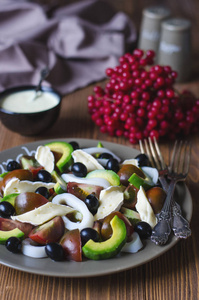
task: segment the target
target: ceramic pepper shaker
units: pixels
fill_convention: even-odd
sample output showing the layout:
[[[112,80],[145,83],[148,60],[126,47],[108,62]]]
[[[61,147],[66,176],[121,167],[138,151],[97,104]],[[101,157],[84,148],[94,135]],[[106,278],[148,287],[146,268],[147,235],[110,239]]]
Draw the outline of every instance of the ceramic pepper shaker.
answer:
[[[147,50],[153,50],[157,53],[159,46],[161,27],[161,22],[167,18],[170,17],[170,11],[168,8],[160,6],[152,6],[143,10],[142,17],[139,40],[138,41],[138,46],[140,49]]]
[[[163,21],[161,27],[161,35],[158,54],[158,64],[163,65],[167,65],[171,66],[173,70],[177,71],[178,76],[176,81],[180,82],[184,82],[190,79],[191,71],[191,23],[189,20],[180,18],[174,18]]]

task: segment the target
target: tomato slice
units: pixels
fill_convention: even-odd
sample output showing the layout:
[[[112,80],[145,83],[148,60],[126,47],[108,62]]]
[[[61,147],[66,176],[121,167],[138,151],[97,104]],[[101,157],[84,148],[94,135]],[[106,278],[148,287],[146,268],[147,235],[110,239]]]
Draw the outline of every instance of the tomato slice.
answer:
[[[4,231],[8,231],[16,228],[20,229],[25,235],[26,238],[30,232],[33,228],[33,225],[32,225],[28,223],[23,223],[16,220],[13,220],[4,218],[0,218],[0,230]]]
[[[44,169],[43,166],[40,166],[36,167],[33,166],[29,167],[29,169],[31,172],[33,176],[33,180],[35,180],[37,177],[38,172],[43,169]]]
[[[78,198],[84,201],[88,195],[93,194],[98,198],[100,193],[103,188],[100,186],[93,185],[87,184],[78,183],[74,182],[68,182],[67,185],[67,192],[74,195]]]
[[[36,227],[29,233],[29,238],[31,238],[31,239],[39,244],[44,245],[51,242],[58,242],[63,235],[65,230],[65,226],[63,220],[60,216],[58,216],[47,222],[46,223]]]
[[[1,192],[2,195],[4,191],[4,189],[5,187],[8,182],[13,178],[18,178],[20,180],[26,180],[33,181],[33,176],[31,172],[29,171],[31,170],[21,169],[16,169],[18,170],[14,170],[7,173],[1,182],[0,186]]]
[[[65,256],[67,260],[73,260],[71,261],[81,262],[82,260],[82,249],[80,233],[78,229],[73,229],[75,230],[67,231],[61,239],[60,242],[64,250]]]

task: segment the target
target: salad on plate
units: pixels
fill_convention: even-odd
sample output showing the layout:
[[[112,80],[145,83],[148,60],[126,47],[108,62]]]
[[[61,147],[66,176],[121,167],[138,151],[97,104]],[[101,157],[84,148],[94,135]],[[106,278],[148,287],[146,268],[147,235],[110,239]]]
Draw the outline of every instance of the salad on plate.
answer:
[[[18,155],[15,160],[9,159],[6,163],[5,169],[1,164],[0,187],[0,243],[13,253],[21,253],[26,256],[34,258],[50,257],[53,261],[74,261],[79,262],[87,260],[102,260],[115,257],[122,252],[135,253],[144,249],[144,239],[149,239],[157,220],[156,215],[160,212],[167,194],[158,183],[158,171],[150,166],[147,156],[142,154],[123,160],[113,152],[99,143],[92,147],[83,148],[76,142],[55,141],[40,145],[33,151],[26,150],[27,154]]]

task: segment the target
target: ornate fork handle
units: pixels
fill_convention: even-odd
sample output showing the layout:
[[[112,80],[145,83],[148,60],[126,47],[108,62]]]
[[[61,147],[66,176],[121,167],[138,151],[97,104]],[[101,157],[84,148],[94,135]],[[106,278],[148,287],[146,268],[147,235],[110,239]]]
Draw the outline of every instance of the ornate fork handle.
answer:
[[[158,221],[156,225],[153,229],[151,237],[152,242],[153,242],[158,245],[165,245],[171,232],[171,212],[167,211],[161,211],[161,212],[158,217]]]
[[[176,183],[176,180],[171,180],[171,181],[168,187],[168,191],[167,196],[165,200],[164,206],[163,206],[162,210],[158,216],[158,221],[154,228],[153,229],[151,237],[151,239],[155,244],[160,245],[165,245],[168,240],[169,236],[171,232],[171,218],[172,220],[171,206],[173,195]]]
[[[171,205],[171,227],[173,231],[175,236],[179,238],[186,238],[190,236],[191,234],[191,230],[189,224],[189,222],[182,216],[182,212],[179,204],[173,199]],[[165,191],[168,191],[168,186],[169,186],[164,176],[165,175],[163,175],[159,177],[160,183],[161,181],[162,186]]]
[[[191,230],[189,224],[189,223],[182,215],[181,209],[179,205],[175,201],[172,205],[172,219],[171,223],[172,229],[176,237],[181,238],[186,238],[190,236],[191,234]]]

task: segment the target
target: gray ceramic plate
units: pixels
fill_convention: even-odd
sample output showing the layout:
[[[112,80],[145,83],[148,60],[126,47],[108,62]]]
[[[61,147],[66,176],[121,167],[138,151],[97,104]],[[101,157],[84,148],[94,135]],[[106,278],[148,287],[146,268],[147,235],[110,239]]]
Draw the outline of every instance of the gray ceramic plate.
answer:
[[[176,244],[178,240],[173,235],[167,246],[157,246],[149,240],[145,241],[144,249],[135,254],[129,254],[123,253],[119,256],[111,259],[99,261],[92,261],[92,260],[81,262],[54,262],[48,258],[40,259],[34,259],[24,256],[21,254],[13,254],[6,250],[5,245],[0,245],[0,263],[9,267],[26,272],[50,276],[63,277],[80,277],[99,276],[114,273],[136,267],[146,263],[156,258],[166,252]],[[27,144],[4,151],[0,152],[0,174],[3,170],[3,166],[5,167],[7,159],[16,159],[17,156],[22,153],[26,153],[26,148],[30,151],[35,150],[37,146],[50,141],[46,140]],[[184,213],[187,219],[190,220],[192,215],[192,200],[189,191],[185,185],[178,185],[176,199],[181,205]],[[113,143],[103,142],[104,147],[106,147],[111,150],[123,159],[136,157],[135,156],[140,152],[132,148]],[[96,146],[98,142],[97,140],[79,139],[72,138],[70,139],[60,139],[68,142],[74,140],[75,140],[79,143],[80,147],[87,147]]]

